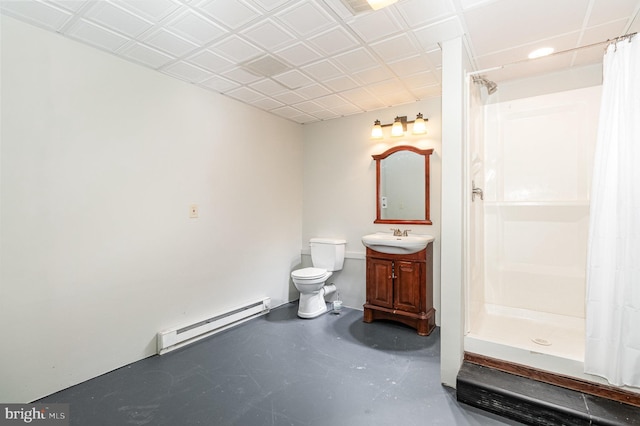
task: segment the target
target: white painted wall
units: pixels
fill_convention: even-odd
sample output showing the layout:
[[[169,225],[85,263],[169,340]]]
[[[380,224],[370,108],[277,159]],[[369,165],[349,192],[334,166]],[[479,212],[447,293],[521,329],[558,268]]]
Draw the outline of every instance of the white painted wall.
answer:
[[[375,162],[371,155],[382,153],[392,146],[409,144],[425,149],[434,148],[430,163],[430,208],[433,225],[399,225],[403,229],[411,229],[413,233],[434,235],[434,302],[438,324],[440,312],[440,259],[441,139],[441,98],[434,98],[429,100],[304,126],[304,160],[303,247],[313,237],[338,237],[347,239],[347,257],[342,271],[334,273],[332,280],[337,286],[346,306],[361,309],[365,301],[365,248],[361,242],[361,236],[375,232],[390,232],[389,229],[398,225],[373,223],[376,217],[376,183]],[[379,119],[383,124],[391,123],[396,115],[406,115],[410,121],[419,111],[428,119],[426,136],[413,136],[398,139],[389,137],[381,141],[370,140],[370,133],[374,120]],[[309,256],[304,256],[305,264],[310,264]]]
[[[3,326],[3,344],[0,353],[0,402],[27,402],[155,353],[155,332],[201,319],[261,296],[271,296],[275,305],[289,301],[292,294],[288,273],[299,261],[302,224],[302,130],[300,126],[61,37],[2,16],[2,86],[0,298],[0,322]],[[199,204],[200,219],[188,219],[190,203]]]
[[[464,166],[465,152],[465,73],[472,70],[462,39],[458,38],[443,43],[442,50],[443,67],[442,128],[442,184],[443,188],[442,205],[442,257],[441,272],[442,286],[441,341],[441,383],[455,388],[456,378],[463,359],[464,310],[465,253],[464,217],[465,197],[470,196],[470,182],[466,182]]]

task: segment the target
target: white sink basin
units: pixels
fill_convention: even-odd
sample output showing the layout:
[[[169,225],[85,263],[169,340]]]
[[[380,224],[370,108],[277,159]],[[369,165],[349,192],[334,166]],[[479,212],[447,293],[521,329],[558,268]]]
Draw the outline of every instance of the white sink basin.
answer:
[[[362,243],[367,247],[379,252],[391,254],[408,254],[415,253],[424,249],[428,243],[433,241],[435,237],[428,235],[423,235],[395,236],[390,233],[374,233],[362,237]]]

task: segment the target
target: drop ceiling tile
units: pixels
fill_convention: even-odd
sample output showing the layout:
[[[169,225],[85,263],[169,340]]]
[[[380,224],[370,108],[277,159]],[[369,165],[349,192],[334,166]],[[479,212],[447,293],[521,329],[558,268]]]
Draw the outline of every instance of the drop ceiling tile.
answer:
[[[104,26],[118,31],[127,36],[134,38],[151,28],[153,23],[135,15],[113,4],[104,1],[97,3],[85,13],[85,17]]]
[[[265,96],[247,87],[239,87],[239,88],[231,90],[225,93],[225,94],[241,101],[251,103],[263,98]]]
[[[312,80],[297,70],[294,70],[272,77],[290,89],[296,89],[311,84]]]
[[[341,96],[350,102],[364,110],[371,110],[381,108],[387,106],[370,92],[364,88],[359,87],[355,89],[345,91],[340,93]]]
[[[391,106],[396,105],[400,105],[416,101],[417,100],[414,95],[404,90],[380,95],[378,95],[378,98],[387,105]]]
[[[364,48],[359,48],[333,57],[332,60],[342,67],[345,70],[349,70],[350,72],[354,72],[374,67],[379,64],[377,62]]]
[[[60,29],[72,16],[72,14],[55,6],[44,3],[13,1],[0,1],[0,9],[3,13],[25,21],[33,23],[38,26],[54,30]]]
[[[404,0],[406,1],[398,2],[396,6],[400,14],[409,27],[423,26],[429,23],[451,16],[455,13],[455,8],[450,0],[432,1],[425,2],[424,0]]]
[[[556,51],[560,51],[576,47],[580,35],[577,31],[573,33],[539,42],[538,41],[504,50],[499,52],[475,57],[477,65],[480,69],[485,69],[512,63],[518,61],[522,61],[527,60],[528,54],[535,49],[542,47],[553,47]]]
[[[329,80],[322,81],[324,85],[337,92],[339,92],[351,89],[358,87],[358,83],[351,78],[347,76],[339,76],[339,77]]]
[[[334,78],[343,74],[344,73],[328,60],[322,60],[315,63],[305,66],[301,68],[304,72],[310,75],[317,80],[322,81],[326,79]]]
[[[390,62],[417,55],[421,53],[422,49],[415,45],[412,39],[406,34],[404,33],[397,36],[386,39],[382,41],[370,44],[370,47],[382,58],[383,62]]]
[[[288,9],[278,14],[277,18],[287,26],[297,33],[300,37],[305,37],[334,25],[334,22],[328,14],[323,10],[312,0],[308,0],[299,3]]]
[[[258,5],[263,9],[266,11],[271,11],[283,5],[289,1],[291,0],[253,0],[254,3]]]
[[[297,88],[296,93],[302,96],[306,99],[313,99],[322,96],[324,96],[330,93],[330,91],[321,85],[317,84],[312,84],[305,87]]]
[[[290,117],[290,120],[294,121],[300,124],[305,124],[320,121],[320,120],[313,116],[306,114],[301,113],[301,114],[294,116]]]
[[[185,39],[162,28],[157,31],[141,38],[143,42],[172,55],[180,57],[197,48],[197,45]]]
[[[263,51],[237,36],[238,35],[232,35],[211,47],[210,50],[214,51],[237,63],[241,63],[260,55]]]
[[[305,100],[305,98],[296,92],[294,91],[289,90],[289,91],[274,95],[272,97],[286,104],[293,104],[301,102]]]
[[[207,50],[203,50],[185,59],[188,62],[196,65],[204,69],[214,73],[219,73],[230,69],[235,66],[235,64],[216,54]]]
[[[382,81],[387,80],[393,77],[391,73],[387,69],[377,65],[376,66],[353,74],[353,77],[358,81],[366,85]]]
[[[396,20],[391,12],[387,9],[382,9],[377,11],[356,16],[353,21],[348,24],[365,42],[370,43],[400,32],[403,29],[400,23]]]
[[[325,96],[315,99],[314,98],[314,102],[326,108],[333,108],[341,106],[347,104],[347,101],[343,98],[335,94]]]
[[[266,95],[271,96],[280,94],[288,90],[283,86],[277,82],[269,78],[267,78],[257,82],[251,83],[250,87]]]
[[[179,8],[179,5],[172,1],[168,0],[137,0],[133,1],[119,0],[110,0],[122,8],[153,22],[157,23],[164,19]],[[84,0],[75,2],[82,4]]]
[[[114,32],[108,30],[90,22],[82,20],[79,20],[73,24],[66,34],[71,37],[83,42],[111,51],[115,51],[130,40]]]
[[[595,0],[593,4],[587,25],[592,26],[620,19],[628,20],[628,17],[633,15],[639,5],[637,0]]]
[[[611,39],[623,34],[625,31],[627,23],[627,19],[622,19],[609,22],[605,24],[586,28],[583,32],[579,44],[582,46],[600,42]],[[640,15],[638,19],[640,21]]]
[[[330,56],[358,46],[359,44],[354,37],[349,34],[346,30],[341,27],[335,27],[309,39],[307,41],[324,53]]]
[[[437,68],[441,68],[442,66],[442,52],[440,48],[436,47],[426,52],[426,55],[432,65]]]
[[[404,76],[414,74],[425,70],[429,68],[429,63],[426,57],[422,55],[417,55],[387,64],[391,68],[393,72],[399,76]]]
[[[49,0],[49,2],[58,6],[63,9],[73,12],[77,11],[86,4],[86,0]],[[25,1],[21,3],[26,3]],[[5,3],[7,2],[2,2]]]
[[[197,44],[202,45],[206,44],[227,33],[224,29],[190,9],[187,9],[175,17],[165,25],[167,28]]]
[[[236,29],[252,21],[260,15],[258,11],[241,0],[206,0],[194,6],[195,8],[212,19],[232,29]]]
[[[224,93],[235,88],[239,87],[239,84],[231,81],[220,76],[215,76],[211,78],[200,83],[200,85],[214,90],[220,93]]]
[[[281,107],[284,105],[283,103],[271,98],[264,98],[259,100],[252,102],[253,105],[259,108],[267,111],[272,110],[272,109]]]
[[[298,116],[300,116],[302,112],[290,106],[286,106],[284,107],[272,109],[271,112],[278,115],[286,118],[290,118]]]
[[[464,17],[472,43],[474,51],[479,55],[484,55],[549,37],[558,34],[563,34],[581,29],[590,2],[582,0],[564,0],[560,3],[556,0],[537,0],[533,2],[516,2],[509,0],[498,0],[464,12]],[[504,18],[509,15],[509,19]],[[491,31],[486,30],[491,27]]]
[[[186,81],[194,83],[199,82],[211,77],[211,73],[189,64],[184,62],[179,62],[174,64],[170,65],[161,71],[165,73]]]
[[[324,109],[325,110],[316,111],[312,113],[312,115],[320,120],[327,120],[336,118],[340,117],[340,115],[332,110]]]
[[[367,86],[367,89],[378,96],[386,95],[394,93],[399,93],[406,92],[404,87],[398,80],[394,79],[389,80],[373,84]]]
[[[313,112],[322,110],[326,109],[323,106],[315,102],[311,101],[305,101],[305,102],[294,104],[293,107],[301,111],[312,114]]]
[[[295,37],[290,33],[269,19],[259,23],[251,28],[244,30],[241,34],[249,39],[254,43],[262,47],[268,51],[273,51],[296,40]]]
[[[174,58],[161,52],[139,43],[136,43],[131,46],[122,52],[123,56],[130,58],[147,66],[156,69],[161,67],[174,60]]]
[[[438,84],[439,82],[435,75],[431,72],[422,72],[409,76],[405,76],[402,80],[405,85],[410,89],[416,86],[416,88]]]
[[[462,36],[464,33],[460,20],[456,17],[452,17],[424,27],[414,30],[413,33],[421,45],[426,50],[434,50],[441,42],[450,40]]]
[[[420,100],[441,96],[442,92],[442,89],[440,85],[434,85],[432,86],[427,86],[420,88],[416,89],[412,89],[412,93]]]
[[[299,42],[279,51],[276,52],[277,55],[287,61],[291,64],[298,67],[323,58],[320,54],[309,47],[304,42]]]
[[[224,75],[223,76],[234,81],[244,84],[252,83],[261,79],[262,77],[249,72],[241,68],[235,68],[225,72],[221,74]]]
[[[345,103],[345,104],[331,108],[331,111],[335,113],[339,116],[345,116],[363,112],[361,108],[349,103]]]

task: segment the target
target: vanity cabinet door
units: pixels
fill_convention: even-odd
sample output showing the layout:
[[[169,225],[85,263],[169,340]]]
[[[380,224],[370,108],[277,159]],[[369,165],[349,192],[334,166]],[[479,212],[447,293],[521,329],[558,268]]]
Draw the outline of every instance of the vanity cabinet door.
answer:
[[[395,261],[394,267],[396,278],[394,289],[394,308],[408,312],[418,313],[421,312],[421,304],[424,285],[424,264],[419,262]]]
[[[367,276],[366,297],[369,303],[388,308],[393,308],[393,262],[388,260],[372,258],[367,261]]]

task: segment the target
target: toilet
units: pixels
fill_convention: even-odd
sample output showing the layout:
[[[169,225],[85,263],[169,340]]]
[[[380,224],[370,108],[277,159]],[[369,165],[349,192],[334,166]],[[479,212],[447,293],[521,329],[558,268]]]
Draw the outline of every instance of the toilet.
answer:
[[[344,259],[346,241],[341,239],[317,238],[311,238],[309,243],[313,267],[309,267],[293,271],[291,274],[292,279],[296,288],[300,292],[298,316],[302,318],[314,318],[326,312],[325,296],[332,294],[336,289],[335,284],[325,285],[325,283],[332,275],[334,271],[342,270]]]

